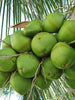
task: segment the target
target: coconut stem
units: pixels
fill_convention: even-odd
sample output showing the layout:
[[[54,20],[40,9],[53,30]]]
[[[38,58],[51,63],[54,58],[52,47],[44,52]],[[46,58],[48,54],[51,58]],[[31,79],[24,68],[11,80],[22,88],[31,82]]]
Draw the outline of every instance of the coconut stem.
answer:
[[[22,53],[10,56],[0,56],[0,59],[6,59],[19,56],[24,54],[28,54],[32,52],[25,52],[23,53]]]
[[[0,42],[2,42],[8,45],[9,46],[10,46],[12,45],[8,43],[3,40],[0,39]]]
[[[64,15],[65,13],[65,18],[66,16],[69,12],[71,9],[72,8],[70,8],[72,4],[74,1],[75,0],[71,0],[69,5],[67,11],[65,11]]]
[[[74,41],[72,41],[68,43],[69,45],[75,43],[75,39]]]
[[[70,89],[69,88],[68,93],[75,93],[75,89]]]
[[[35,16],[38,20],[39,19],[32,8],[28,0],[26,0],[26,2]]]
[[[11,78],[6,84],[4,83],[2,88],[0,92],[0,95],[4,89],[10,82],[15,75],[15,74],[17,70],[13,73],[13,74]]]
[[[46,84],[47,84],[46,76],[45,71],[43,65],[41,65],[42,69],[43,69],[44,77]]]
[[[3,88],[9,79],[10,77],[10,75],[9,75],[3,85]]]
[[[70,20],[75,20],[75,8],[74,10]]]
[[[31,96],[34,85],[35,87],[35,82],[37,78],[37,76],[38,70],[39,70],[41,65],[42,65],[44,58],[42,58],[42,60],[37,68],[35,73],[35,77],[33,78],[31,87],[30,92],[28,96],[27,100],[29,100],[30,96]]]

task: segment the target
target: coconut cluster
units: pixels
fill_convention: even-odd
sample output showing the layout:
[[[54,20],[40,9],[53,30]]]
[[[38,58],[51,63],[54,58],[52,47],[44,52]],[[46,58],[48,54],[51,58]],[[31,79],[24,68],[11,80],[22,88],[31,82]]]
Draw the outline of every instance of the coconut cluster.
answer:
[[[70,86],[75,89],[75,50],[74,45],[69,45],[70,42],[75,40],[75,20],[69,20],[65,22],[64,19],[65,18],[63,14],[55,12],[48,15],[46,17],[43,21],[38,20],[34,20],[32,21],[22,30],[14,32],[12,35],[8,35],[4,40],[4,43],[2,44],[2,48],[0,51],[0,88],[2,88],[4,86],[5,82],[9,76],[10,84],[13,88],[16,91],[20,94],[23,95],[30,91],[32,85],[32,81],[35,77],[35,86],[36,86],[41,89],[46,89],[50,86],[52,81],[55,80],[59,79],[63,73],[63,69],[64,70],[65,78],[66,81],[69,85]]]

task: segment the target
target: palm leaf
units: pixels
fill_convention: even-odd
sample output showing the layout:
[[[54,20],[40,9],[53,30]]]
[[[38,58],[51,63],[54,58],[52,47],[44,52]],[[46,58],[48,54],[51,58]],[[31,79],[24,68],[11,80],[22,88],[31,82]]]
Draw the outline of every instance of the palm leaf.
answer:
[[[34,19],[40,19],[40,20],[44,19],[45,16],[55,11],[58,11],[63,13],[64,12],[69,10],[73,11],[73,9],[75,6],[74,1],[75,3],[75,1],[67,0],[28,0],[30,1],[26,0],[0,0],[0,17],[1,21],[0,22],[1,22],[0,33],[0,39],[4,39],[8,34],[13,34],[11,33],[17,30],[22,29],[20,28],[14,28],[12,29],[7,27],[14,25],[15,25],[23,21],[30,21]],[[75,98],[75,93],[68,93],[69,87],[66,83],[64,78],[64,74],[60,79],[53,81],[49,89],[45,90],[40,90],[36,87],[33,88],[32,95],[30,98],[30,100],[74,100]],[[0,95],[1,96],[5,95],[5,97],[10,94],[10,97],[11,99],[11,95],[15,92],[12,88],[8,89],[10,88],[3,90],[2,95]],[[18,93],[19,100],[26,100],[26,99],[28,96],[28,94],[27,94],[23,96],[20,96]],[[67,19],[69,16],[69,19],[72,13],[66,15]]]

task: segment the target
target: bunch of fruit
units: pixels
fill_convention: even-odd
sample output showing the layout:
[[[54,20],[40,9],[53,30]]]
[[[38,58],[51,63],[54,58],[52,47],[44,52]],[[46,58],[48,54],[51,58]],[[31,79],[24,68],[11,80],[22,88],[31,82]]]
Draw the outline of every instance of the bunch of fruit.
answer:
[[[52,13],[47,16],[46,17],[43,21],[38,20],[34,20],[32,21],[22,30],[14,32],[14,34],[10,35],[9,35],[4,39],[4,43],[2,44],[2,48],[0,51],[0,88],[2,88],[4,86],[5,82],[9,76],[10,84],[13,88],[16,91],[20,94],[23,95],[29,91],[30,91],[32,83],[32,81],[35,77],[35,84],[38,88],[43,89],[47,89],[50,85],[52,81],[57,79],[60,78],[64,69],[65,78],[66,82],[74,89],[75,89],[75,48],[74,50],[73,46],[69,45],[70,42],[75,40],[75,20],[69,20],[65,22],[64,23],[64,18],[65,18],[63,14],[57,12],[53,13]]]

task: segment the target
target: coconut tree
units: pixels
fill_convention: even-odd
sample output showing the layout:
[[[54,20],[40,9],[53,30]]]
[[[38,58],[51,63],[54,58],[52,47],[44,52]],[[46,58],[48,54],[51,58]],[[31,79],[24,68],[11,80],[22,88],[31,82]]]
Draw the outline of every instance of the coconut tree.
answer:
[[[65,21],[69,19],[70,17],[71,19],[71,16],[75,8],[75,1],[73,0],[0,0],[0,23],[1,21],[0,30],[0,49],[4,38],[8,35],[13,33],[18,30],[22,30],[29,22],[35,19],[38,19],[43,20],[45,17],[46,16],[51,13],[55,12],[59,12],[65,14],[66,18],[65,16]],[[48,89],[44,90],[41,90],[34,86],[32,90],[33,91],[31,91],[26,94],[22,96],[18,94],[17,93],[19,100],[27,100],[28,97],[29,99],[30,100],[73,100],[75,99],[75,95],[73,90],[70,90],[70,88],[67,84],[65,80],[64,74],[64,70],[63,73],[63,74],[60,79],[53,81]],[[5,96],[4,100],[8,97],[11,100],[12,95],[16,94],[16,93],[12,88],[10,85],[9,87],[8,87],[4,89],[4,86],[1,90],[0,88],[0,97]],[[10,27],[11,26],[13,27]]]

